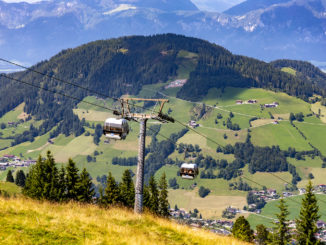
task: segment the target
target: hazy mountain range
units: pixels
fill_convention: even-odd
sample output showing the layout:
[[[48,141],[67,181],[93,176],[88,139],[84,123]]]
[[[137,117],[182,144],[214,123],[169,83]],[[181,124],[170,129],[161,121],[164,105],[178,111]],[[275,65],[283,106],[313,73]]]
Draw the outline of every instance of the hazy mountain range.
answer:
[[[168,1],[164,0],[96,0],[92,1],[82,0],[56,1],[50,0],[31,4],[25,2],[11,3],[0,1],[0,50],[1,56],[10,59],[14,59],[31,64],[48,58],[63,49],[71,48],[90,41],[128,35],[147,35],[161,33],[175,33],[198,37],[217,43],[236,53],[267,60],[283,58],[326,61],[326,0],[249,0],[241,3],[227,10],[223,13],[204,11],[199,10],[196,5],[189,0]]]

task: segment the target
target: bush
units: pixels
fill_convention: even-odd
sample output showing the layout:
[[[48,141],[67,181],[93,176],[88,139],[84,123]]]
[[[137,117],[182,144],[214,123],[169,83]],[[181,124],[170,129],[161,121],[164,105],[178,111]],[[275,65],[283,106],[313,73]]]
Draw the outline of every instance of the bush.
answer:
[[[199,192],[198,192],[200,197],[204,198],[205,197],[210,193],[210,189],[206,188],[202,186],[199,188]]]

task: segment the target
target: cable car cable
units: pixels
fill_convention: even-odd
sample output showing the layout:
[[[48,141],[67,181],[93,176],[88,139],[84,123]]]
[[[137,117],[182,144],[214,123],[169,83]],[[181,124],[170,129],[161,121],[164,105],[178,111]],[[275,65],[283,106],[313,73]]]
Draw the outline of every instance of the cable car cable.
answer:
[[[91,102],[83,101],[83,99],[80,99],[73,96],[69,95],[56,91],[51,90],[34,84],[18,79],[2,74],[0,74],[0,76],[4,77],[11,80],[25,84],[30,86],[44,90],[52,93],[61,95],[68,98],[81,102],[91,105],[99,107],[104,109],[109,110],[113,112],[116,112],[116,110],[108,107],[99,105]]]
[[[121,99],[113,97],[112,97],[98,92],[94,90],[87,88],[75,83],[69,82],[59,78],[47,74],[28,67],[22,65],[5,59],[0,57],[0,61],[1,61],[17,66],[38,74],[45,76],[63,83],[71,85],[95,94],[118,101]],[[177,122],[184,127],[185,127],[198,134],[210,141],[223,148],[225,147],[221,145],[214,140],[211,139],[206,136],[178,120],[174,120]],[[156,112],[158,111],[151,110],[142,106],[135,105],[133,104],[132,106],[140,108],[151,111],[152,112]],[[37,85],[30,85],[35,87]],[[26,82],[22,82],[26,84],[28,83]]]
[[[103,106],[94,103],[83,101],[83,100],[66,94],[48,89],[38,86],[34,84],[29,83],[25,81],[20,80],[15,78],[10,77],[3,74],[0,74],[0,76],[4,77],[11,80],[25,84],[30,86],[44,90],[51,93],[58,94],[71,99],[88,104],[95,106],[115,112],[116,110]],[[176,143],[168,137],[165,136],[154,130],[150,128],[147,128],[150,130],[157,133],[159,135],[173,142],[174,145],[178,146],[178,144]],[[246,179],[263,187],[264,186],[244,176],[239,176]],[[290,200],[300,205],[302,205],[300,203],[292,199],[288,199]],[[320,210],[320,213],[326,216],[326,214],[323,214]],[[213,141],[211,141],[215,143],[217,142]],[[282,179],[283,181],[287,182],[286,181]],[[282,178],[278,177],[279,178],[281,179]],[[320,201],[322,200],[317,200]]]

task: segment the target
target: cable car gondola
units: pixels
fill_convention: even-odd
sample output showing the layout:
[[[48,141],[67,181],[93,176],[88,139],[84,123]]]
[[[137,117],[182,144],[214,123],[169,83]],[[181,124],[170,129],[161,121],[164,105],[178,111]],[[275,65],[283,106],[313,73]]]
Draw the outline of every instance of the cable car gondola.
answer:
[[[121,140],[125,139],[129,132],[129,128],[128,121],[125,119],[107,118],[104,123],[103,132],[104,136],[110,139]]]
[[[194,179],[199,173],[198,167],[197,164],[187,163],[183,163],[180,168],[180,176],[184,179]]]

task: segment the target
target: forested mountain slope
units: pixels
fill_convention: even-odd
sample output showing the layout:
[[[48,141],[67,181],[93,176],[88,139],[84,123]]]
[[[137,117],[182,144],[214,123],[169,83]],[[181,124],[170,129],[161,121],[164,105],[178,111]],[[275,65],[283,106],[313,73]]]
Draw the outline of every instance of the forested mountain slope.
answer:
[[[250,87],[265,88],[276,91],[283,91],[290,95],[296,96],[306,100],[315,93],[325,96],[325,91],[319,84],[323,83],[292,76],[279,70],[272,65],[252,58],[234,55],[224,48],[199,39],[172,34],[145,36],[133,36],[116,39],[96,41],[73,49],[64,50],[49,60],[41,62],[32,68],[38,71],[88,88],[94,91],[111,96],[118,97],[124,94],[135,94],[141,89],[143,85],[164,82],[176,77],[177,71],[183,59],[182,50],[193,54],[192,60],[194,64],[189,76],[189,80],[179,92],[178,97],[191,100],[198,100],[204,96],[210,88],[224,88],[229,86],[245,88]],[[79,102],[51,93],[1,77],[0,82],[0,116],[25,101],[25,112],[44,122],[37,132],[43,134],[58,124],[56,134],[62,133],[80,135],[83,131],[82,125],[76,116],[72,113],[72,109]],[[84,90],[57,81],[45,76],[29,71],[10,74],[13,78],[22,80],[47,89],[66,93],[81,100],[90,93]]]

